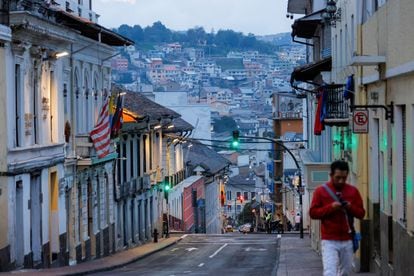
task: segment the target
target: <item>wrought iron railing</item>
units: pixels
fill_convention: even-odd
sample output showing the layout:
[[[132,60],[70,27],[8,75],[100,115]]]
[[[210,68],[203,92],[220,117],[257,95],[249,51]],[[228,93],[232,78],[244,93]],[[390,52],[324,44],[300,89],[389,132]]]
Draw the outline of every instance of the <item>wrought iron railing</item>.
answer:
[[[325,125],[332,126],[345,126],[349,124],[350,110],[350,105],[349,100],[344,97],[345,85],[328,85],[325,87],[326,91],[325,97],[327,97],[326,102],[326,109],[324,120]]]
[[[180,183],[181,182],[186,178],[185,171],[186,170],[181,170],[170,176],[165,176],[165,181],[169,183],[170,183],[171,187],[173,187]]]

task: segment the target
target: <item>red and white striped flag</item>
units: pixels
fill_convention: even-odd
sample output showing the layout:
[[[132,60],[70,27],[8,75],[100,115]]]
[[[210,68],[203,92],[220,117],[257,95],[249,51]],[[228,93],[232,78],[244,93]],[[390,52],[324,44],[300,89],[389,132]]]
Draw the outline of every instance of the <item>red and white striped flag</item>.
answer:
[[[98,117],[98,121],[94,128],[90,133],[91,138],[97,153],[98,157],[101,158],[105,157],[110,151],[110,135],[111,131],[109,119],[109,97],[105,102]]]

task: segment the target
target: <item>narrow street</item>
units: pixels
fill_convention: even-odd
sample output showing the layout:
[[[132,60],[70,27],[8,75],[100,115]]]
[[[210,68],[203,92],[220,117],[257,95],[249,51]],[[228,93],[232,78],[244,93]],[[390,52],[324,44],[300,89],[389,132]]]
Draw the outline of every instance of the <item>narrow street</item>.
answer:
[[[99,275],[165,275],[171,276],[177,275],[276,275],[280,246],[280,239],[275,235],[258,234],[244,235],[237,233],[225,235],[188,235],[182,241],[175,245],[136,262],[116,270],[104,273],[99,273]]]

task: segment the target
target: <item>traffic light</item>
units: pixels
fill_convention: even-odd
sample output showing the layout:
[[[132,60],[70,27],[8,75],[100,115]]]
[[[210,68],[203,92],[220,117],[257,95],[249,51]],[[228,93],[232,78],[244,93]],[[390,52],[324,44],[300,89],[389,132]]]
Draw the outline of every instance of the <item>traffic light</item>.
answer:
[[[243,196],[240,196],[239,199],[241,204],[242,204],[244,199]]]
[[[164,182],[163,187],[164,191],[164,195],[165,199],[169,200],[168,199],[168,194],[171,188],[170,183],[166,182]]]
[[[239,146],[239,132],[238,130],[234,130],[232,134],[233,134],[232,144],[231,145],[233,149],[237,149]]]
[[[171,188],[169,183],[165,183],[164,186],[164,188],[165,192],[169,192],[169,191]]]

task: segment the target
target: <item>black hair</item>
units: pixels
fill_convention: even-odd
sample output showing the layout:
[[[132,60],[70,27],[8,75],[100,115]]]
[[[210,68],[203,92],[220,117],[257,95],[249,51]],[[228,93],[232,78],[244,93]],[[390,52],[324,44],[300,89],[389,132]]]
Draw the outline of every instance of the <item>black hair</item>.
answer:
[[[335,170],[345,171],[349,172],[349,166],[347,162],[342,160],[337,160],[333,162],[332,161],[330,168],[331,166],[331,174],[334,174]]]

